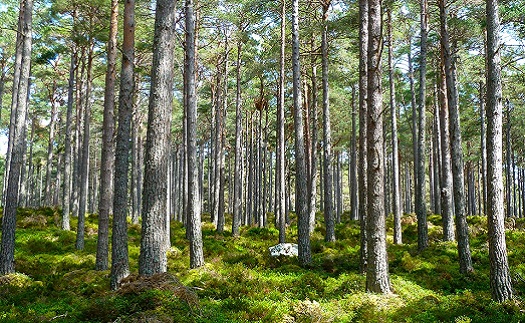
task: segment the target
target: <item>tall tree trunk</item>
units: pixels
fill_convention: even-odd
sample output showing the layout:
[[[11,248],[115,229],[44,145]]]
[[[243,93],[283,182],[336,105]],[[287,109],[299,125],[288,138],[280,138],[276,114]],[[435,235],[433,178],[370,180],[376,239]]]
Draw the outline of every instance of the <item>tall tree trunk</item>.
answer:
[[[114,129],[115,82],[116,74],[117,42],[118,16],[118,0],[111,0],[110,28],[107,49],[107,68],[105,81],[104,110],[102,136],[102,149],[100,179],[100,194],[98,224],[97,248],[95,268],[98,270],[108,270],[109,241],[109,213],[112,195],[111,192],[112,171],[114,159],[113,143]]]
[[[317,208],[316,207],[317,190],[318,168],[318,161],[317,157],[318,153],[318,106],[317,102],[318,98],[317,85],[317,74],[316,57],[312,55],[311,60],[311,70],[312,74],[311,79],[310,119],[312,136],[311,137],[310,165],[309,203],[310,233],[313,233],[315,226]]]
[[[426,143],[425,135],[426,131],[426,72],[427,50],[428,24],[428,0],[421,0],[420,5],[421,28],[420,61],[419,91],[418,120],[417,163],[417,176],[415,197],[416,203],[416,211],[418,222],[418,249],[422,250],[428,247],[428,231],[426,201],[425,161]]]
[[[381,42],[382,38],[381,17],[381,0],[376,0],[369,1],[368,20],[369,39],[368,44],[368,109],[367,128],[368,184],[368,217],[367,221],[368,255],[366,278],[366,291],[380,293],[390,293],[390,286],[388,270],[388,257],[386,249],[386,233],[384,195],[384,172],[385,166],[383,162],[383,129],[381,79]]]
[[[236,76],[236,97],[235,101],[236,111],[236,121],[235,144],[234,188],[234,210],[232,225],[232,235],[237,238],[240,234],[240,225],[243,213],[242,202],[242,189],[243,185],[242,174],[242,123],[241,90],[241,64],[242,42],[239,40],[237,44]]]
[[[405,163],[405,213],[411,213],[411,177],[409,163]]]
[[[225,40],[225,59],[224,57],[223,88],[221,98],[221,107],[218,112],[221,120],[220,127],[216,130],[220,133],[218,139],[220,142],[220,151],[218,151],[219,165],[219,186],[220,188],[218,204],[217,225],[217,232],[224,232],[225,218],[225,192],[226,188],[225,183],[225,154],[224,147],[226,146],[225,137],[226,136],[225,131],[226,126],[225,125],[227,106],[228,88],[228,54],[229,50],[227,37]]]
[[[388,36],[388,62],[389,74],[390,96],[391,120],[392,142],[392,181],[393,194],[392,198],[393,202],[394,228],[394,244],[402,244],[402,239],[401,216],[402,215],[400,193],[400,180],[399,176],[400,172],[399,165],[398,142],[397,133],[397,113],[395,97],[394,71],[393,60],[392,17],[391,8],[388,12],[388,23],[387,28]]]
[[[468,273],[473,270],[469,244],[468,227],[466,220],[464,173],[463,159],[458,100],[456,74],[455,72],[454,59],[450,46],[447,22],[447,5],[446,0],[440,0],[441,36],[441,43],[445,64],[445,68],[449,114],[450,117],[449,122],[451,141],[451,152],[454,198],[459,259],[461,273]]]
[[[297,207],[296,212],[298,220],[298,258],[301,265],[306,266],[311,263],[311,257],[309,227],[309,220],[307,195],[305,146],[303,133],[302,100],[300,85],[301,87],[300,62],[299,23],[299,0],[293,0],[292,27],[292,54],[293,76],[293,95],[295,142],[295,157],[296,205]]]
[[[86,89],[84,94],[85,98],[83,112],[83,126],[82,137],[81,152],[79,159],[79,176],[80,180],[78,183],[78,219],[76,243],[76,249],[81,250],[84,248],[84,239],[85,217],[88,185],[89,181],[89,149],[91,105],[90,101],[92,82],[92,67],[94,44],[90,41],[90,48],[88,53]]]
[[[490,284],[493,299],[499,302],[511,299],[513,294],[506,250],[504,222],[502,165],[502,93],[500,57],[500,27],[497,0],[488,0],[486,4],[487,24],[487,51],[486,55],[487,65],[487,112],[486,117],[488,122],[487,129],[487,169],[488,207],[487,212],[488,226],[490,269]]]
[[[506,159],[506,165],[505,169],[506,173],[506,206],[507,206],[506,211],[506,217],[512,217],[514,212],[513,209],[511,190],[512,185],[511,164],[511,154],[512,150],[511,133],[511,110],[508,105],[505,112],[506,116]]]
[[[350,195],[350,202],[351,206],[350,215],[351,220],[355,221],[359,219],[358,203],[357,182],[357,156],[356,133],[356,113],[357,115],[355,100],[355,92],[356,88],[355,85],[352,89],[352,130],[351,145],[349,153],[350,157],[349,166]]]
[[[187,172],[188,180],[188,227],[190,246],[190,268],[196,268],[204,265],[203,247],[201,227],[201,207],[199,203],[197,174],[196,170],[197,162],[195,149],[197,132],[197,108],[196,85],[195,81],[196,75],[196,47],[194,5],[193,0],[186,0],[185,4],[186,22],[186,63],[185,67],[186,73],[187,99],[186,113],[187,115],[187,129],[188,133],[187,140],[187,162],[188,168]]]
[[[135,31],[134,12],[134,8],[135,4],[134,0],[126,0],[125,5],[124,16],[121,75],[120,83],[119,104],[118,125],[116,141],[115,160],[114,188],[113,211],[112,248],[112,260],[110,282],[110,287],[114,290],[118,288],[122,279],[129,275],[128,242],[127,233],[128,197],[128,179],[131,123],[133,109],[134,81],[134,35]]]
[[[449,125],[449,111],[448,107],[447,94],[444,65],[443,57],[440,66],[439,89],[438,95],[440,119],[441,145],[441,167],[442,171],[441,178],[441,199],[443,226],[443,241],[455,241],[454,218],[453,189],[453,184],[451,164]]]
[[[52,206],[52,181],[51,174],[52,176],[53,156],[53,151],[55,136],[55,131],[58,114],[58,103],[55,99],[56,81],[54,81],[53,89],[50,94],[50,102],[52,106],[49,128],[49,134],[47,151],[46,168],[46,191],[45,198],[46,196],[45,206]]]
[[[411,34],[408,38],[409,47],[408,54],[408,69],[411,98],[411,102],[412,112],[411,116],[412,118],[412,125],[413,157],[414,161],[413,161],[414,203],[415,204],[416,197],[417,193],[416,192],[418,185],[418,169],[419,165],[418,158],[418,142],[419,138],[418,133],[418,118],[416,96],[416,92],[414,83],[414,72],[412,58],[413,60],[412,51],[412,37]],[[407,213],[412,213],[412,199],[410,202],[410,210],[407,211]]]
[[[324,197],[324,216],[326,228],[325,241],[330,242],[335,241],[335,223],[333,211],[333,188],[332,150],[331,143],[331,127],[329,103],[328,70],[328,62],[327,23],[326,23],[330,1],[330,0],[323,3],[323,27],[321,48],[322,54],[322,63],[323,115],[323,153]]]
[[[277,112],[277,161],[276,171],[277,176],[276,183],[277,183],[276,190],[276,205],[279,227],[279,243],[286,243],[286,224],[285,220],[286,208],[286,193],[285,158],[285,112],[284,114],[285,106],[285,52],[286,36],[285,32],[286,10],[286,0],[281,0],[281,32],[280,61],[279,66],[280,70],[279,75],[279,96]]]
[[[26,40],[24,27],[26,29],[25,20],[25,16],[26,12],[24,11],[26,4],[24,0],[21,0],[18,21],[17,34],[15,46],[16,47],[14,63],[13,80],[12,86],[9,128],[9,132],[8,145],[6,155],[5,167],[3,180],[2,205],[6,206],[6,197],[7,193],[12,152],[14,143],[14,137],[17,113],[19,96],[18,92],[21,81],[20,80],[22,71],[25,40]],[[28,83],[29,85],[29,80],[23,80]],[[30,5],[32,8],[32,1]]]
[[[367,60],[368,54],[368,0],[359,0],[359,14],[360,18],[359,33],[359,165],[360,173],[358,185],[360,194],[359,195],[360,236],[360,271],[363,273],[367,271],[367,251],[368,247],[367,228],[367,214],[368,210],[367,201],[368,196],[367,177],[368,172],[367,167],[367,141],[366,137],[367,133],[368,93],[368,64]]]
[[[19,65],[15,65],[15,70],[19,70],[20,76],[18,82],[18,86],[13,85],[14,90],[12,98],[13,102],[16,100],[16,105],[13,132],[10,132],[10,139],[13,143],[12,148],[9,168],[10,168],[7,184],[7,188],[2,220],[2,232],[0,246],[0,274],[7,274],[15,272],[14,254],[15,250],[15,241],[16,219],[19,191],[19,182],[25,143],[25,130],[28,102],[29,80],[31,63],[32,41],[32,16],[33,4],[32,0],[21,0],[20,7],[19,29],[23,33],[16,36],[21,38],[16,51],[21,53],[22,58]]]
[[[165,214],[167,189],[165,180],[168,166],[170,128],[172,107],[173,65],[173,39],[175,31],[175,2],[168,0],[158,0],[156,6],[153,60],[151,75],[151,87],[148,114],[148,126],[146,144],[145,167],[143,196],[141,245],[139,260],[139,274],[148,276],[167,271],[166,242],[166,218]],[[195,152],[193,150],[193,164],[189,168],[194,174],[196,165]],[[193,72],[193,64],[190,71],[186,70],[186,73]],[[196,204],[198,199],[193,200]]]
[[[71,141],[72,125],[73,95],[75,78],[76,60],[77,53],[75,49],[73,49],[71,56],[68,84],[67,109],[66,112],[66,125],[64,142],[65,147],[64,152],[63,181],[62,204],[62,222],[61,226],[63,230],[70,230],[70,206],[71,202],[70,198],[71,194],[71,184],[72,162],[72,152]]]
[[[440,147],[441,137],[440,125],[439,110],[439,103],[437,85],[435,85],[434,92],[434,112],[433,133],[432,140],[433,144],[433,148],[432,152],[433,156],[433,170],[434,184],[432,188],[434,192],[434,214],[442,214],[441,199],[441,190],[440,186],[441,170],[441,151]]]
[[[480,208],[480,215],[487,215],[487,180],[486,176],[487,164],[486,140],[485,109],[485,103],[484,86],[483,82],[480,82],[480,89],[479,87],[480,95],[480,119],[481,127],[480,138],[481,160],[482,193],[480,197],[482,200],[482,211]]]

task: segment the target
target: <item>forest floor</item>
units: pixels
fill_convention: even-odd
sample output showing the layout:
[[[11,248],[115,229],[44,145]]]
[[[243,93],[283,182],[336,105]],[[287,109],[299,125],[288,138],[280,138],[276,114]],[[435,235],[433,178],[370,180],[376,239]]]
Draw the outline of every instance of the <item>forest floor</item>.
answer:
[[[16,274],[0,277],[0,322],[301,322],[525,322],[525,221],[508,221],[507,240],[509,259],[516,297],[512,300],[501,304],[490,301],[489,270],[486,217],[469,217],[472,254],[475,272],[467,277],[459,274],[456,244],[452,242],[441,242],[441,217],[429,215],[430,248],[419,254],[417,249],[415,216],[405,215],[403,219],[403,245],[392,245],[392,224],[389,218],[388,252],[393,295],[365,294],[365,275],[359,273],[359,226],[357,222],[347,221],[336,226],[337,243],[323,242],[323,228],[319,222],[312,237],[313,265],[308,269],[301,268],[294,259],[270,258],[268,248],[278,242],[278,231],[272,228],[243,228],[239,238],[232,238],[230,232],[216,233],[210,224],[203,224],[204,251],[207,264],[199,269],[189,270],[189,249],[182,224],[172,224],[172,247],[168,256],[169,273],[148,279],[132,276],[125,287],[116,292],[109,291],[109,271],[94,271],[97,215],[87,217],[85,250],[75,250],[75,232],[59,230],[59,210],[47,209],[19,211],[16,243]],[[141,226],[129,225],[129,249],[131,272],[137,273]],[[287,232],[287,241],[296,241],[296,226],[293,220]]]

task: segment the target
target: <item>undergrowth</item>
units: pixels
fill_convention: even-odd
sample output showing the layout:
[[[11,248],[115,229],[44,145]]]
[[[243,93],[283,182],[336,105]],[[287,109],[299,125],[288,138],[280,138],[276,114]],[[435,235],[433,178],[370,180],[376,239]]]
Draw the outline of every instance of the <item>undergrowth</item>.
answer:
[[[336,226],[337,242],[325,243],[323,239],[324,227],[319,220],[312,236],[313,263],[309,268],[301,268],[295,258],[271,258],[267,249],[278,241],[278,231],[273,228],[243,227],[239,238],[233,238],[228,230],[217,234],[210,223],[203,224],[203,237],[206,266],[189,270],[189,248],[182,223],[173,223],[171,229],[171,248],[168,253],[168,273],[147,278],[133,274],[125,280],[121,289],[115,292],[109,291],[109,271],[94,271],[97,221],[96,215],[87,215],[85,250],[75,250],[75,231],[60,231],[60,210],[46,208],[36,210],[19,210],[15,259],[17,273],[0,277],[0,322],[321,322],[521,322],[525,320],[524,294],[525,290],[525,222],[521,218],[510,223],[507,235],[510,267],[516,295],[513,300],[501,304],[491,301],[489,287],[489,266],[486,221],[484,217],[469,217],[474,272],[467,276],[459,274],[458,256],[455,242],[441,242],[441,217],[429,215],[430,247],[421,253],[417,251],[417,223],[414,215],[404,215],[403,220],[403,245],[392,245],[392,219],[388,219],[388,253],[393,295],[378,295],[365,293],[365,276],[359,272],[359,222],[347,221]],[[137,273],[140,238],[140,225],[129,225],[129,249],[131,272]],[[288,228],[287,241],[296,241],[297,228],[293,225]],[[72,228],[77,228],[73,218]]]

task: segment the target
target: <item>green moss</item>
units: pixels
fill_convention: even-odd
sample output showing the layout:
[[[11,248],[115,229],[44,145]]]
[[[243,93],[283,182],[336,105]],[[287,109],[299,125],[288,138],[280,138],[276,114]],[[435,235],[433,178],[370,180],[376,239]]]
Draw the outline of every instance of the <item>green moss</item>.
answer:
[[[318,213],[316,227],[312,235],[313,264],[308,268],[300,267],[296,258],[270,257],[267,248],[277,243],[279,233],[275,228],[241,227],[241,237],[233,238],[228,230],[218,235],[210,222],[203,225],[203,236],[206,265],[200,268],[189,270],[189,249],[182,223],[173,223],[171,229],[172,247],[168,254],[168,270],[180,279],[180,283],[138,289],[131,293],[117,293],[109,291],[109,271],[94,271],[97,215],[89,215],[86,219],[86,247],[81,252],[75,249],[75,232],[59,230],[59,209],[20,210],[15,259],[18,274],[0,277],[0,322],[110,322],[114,321],[137,322],[151,321],[162,322],[427,322],[519,322],[525,320],[523,297],[525,290],[525,232],[521,221],[517,220],[513,229],[506,232],[510,268],[517,297],[500,305],[491,301],[490,296],[486,217],[469,217],[474,273],[464,277],[459,271],[456,242],[442,242],[441,218],[436,215],[429,215],[430,246],[422,252],[417,251],[417,224],[414,215],[403,215],[403,245],[387,245],[393,295],[378,295],[365,293],[365,276],[359,272],[359,222],[346,221],[336,226],[337,242],[324,243],[323,215]],[[140,244],[140,225],[129,225],[129,251],[131,271],[137,273]],[[287,242],[297,241],[296,217],[292,213],[292,224],[287,230]],[[392,233],[390,216],[388,234]],[[72,228],[76,227],[76,219],[72,219]],[[231,215],[227,215],[227,223],[231,222]]]

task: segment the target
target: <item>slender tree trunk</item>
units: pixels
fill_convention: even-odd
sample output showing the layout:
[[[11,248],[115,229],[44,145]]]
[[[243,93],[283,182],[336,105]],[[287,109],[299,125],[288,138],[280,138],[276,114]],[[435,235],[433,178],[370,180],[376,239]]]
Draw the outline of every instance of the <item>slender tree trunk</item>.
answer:
[[[420,3],[421,27],[420,68],[419,86],[418,125],[417,158],[417,176],[415,197],[416,203],[416,211],[418,222],[418,249],[421,250],[428,248],[428,231],[426,201],[425,161],[426,143],[425,135],[426,133],[426,71],[427,49],[428,25],[428,0],[422,0]]]
[[[399,163],[397,129],[397,113],[395,97],[394,72],[393,59],[392,18],[392,14],[391,10],[388,10],[388,24],[387,28],[388,36],[388,62],[389,74],[390,96],[391,120],[392,142],[392,172],[393,174],[392,179],[393,197],[394,233],[394,244],[402,244],[402,239],[401,216],[402,215],[400,193],[400,182],[399,173],[400,175]]]
[[[440,125],[439,110],[439,105],[437,85],[435,85],[434,92],[434,111],[433,134],[432,138],[433,142],[433,148],[432,152],[433,156],[433,170],[434,184],[432,188],[434,192],[434,214],[442,214],[441,199],[441,189],[440,185],[441,173],[441,151],[440,147],[441,137]]]
[[[511,136],[511,124],[510,107],[507,106],[507,108],[505,112],[506,116],[506,168],[505,166],[506,176],[505,175],[506,182],[506,215],[507,217],[511,217],[513,214],[513,209],[511,193],[512,182],[511,175],[511,153],[512,149]]]
[[[292,27],[292,54],[293,76],[293,95],[295,142],[295,157],[296,205],[297,207],[296,212],[298,219],[298,258],[301,265],[306,266],[311,263],[311,257],[309,227],[309,219],[307,197],[306,168],[305,144],[303,134],[302,101],[300,86],[301,86],[300,64],[299,21],[299,0],[293,0]]]
[[[74,49],[71,56],[68,84],[68,92],[66,116],[65,142],[64,157],[63,183],[62,206],[62,222],[61,226],[63,230],[70,230],[70,206],[71,202],[70,198],[71,192],[72,152],[71,141],[72,125],[73,95],[75,78],[76,60],[77,53]]]
[[[92,65],[94,44],[91,44],[88,55],[87,70],[87,76],[84,107],[83,112],[83,124],[81,152],[79,160],[79,178],[80,176],[78,199],[79,203],[78,210],[78,219],[76,245],[76,249],[81,250],[84,248],[84,238],[85,218],[88,186],[89,182],[89,149],[91,105],[90,101],[92,82]]]
[[[408,161],[405,165],[405,213],[411,213],[412,209],[411,208],[411,177],[409,164]]]
[[[170,127],[172,107],[173,65],[173,40],[175,29],[175,2],[168,0],[158,0],[156,4],[155,27],[154,45],[150,95],[146,147],[144,183],[143,195],[141,244],[139,260],[139,274],[148,276],[167,271],[166,242],[166,196],[167,192],[166,177],[168,166]],[[194,174],[196,165],[195,154],[193,149],[193,164],[189,168]],[[186,70],[186,77],[193,72],[193,64],[190,71]],[[193,200],[196,204],[198,199]]]
[[[450,46],[447,22],[447,5],[446,0],[440,0],[441,34],[441,42],[445,67],[448,105],[450,118],[449,122],[451,141],[451,152],[454,198],[459,259],[461,273],[469,273],[473,270],[469,244],[468,227],[466,220],[466,215],[463,159],[458,100],[456,75],[455,73],[454,58]]]
[[[480,95],[480,119],[481,127],[480,138],[481,160],[481,167],[482,189],[482,204],[483,208],[480,210],[480,214],[487,215],[487,163],[486,138],[485,105],[484,84],[480,81],[480,89],[479,87]]]
[[[439,104],[441,139],[441,167],[442,171],[441,180],[441,197],[443,228],[443,241],[455,241],[454,218],[453,189],[453,184],[451,164],[449,125],[449,111],[448,107],[446,83],[445,76],[444,63],[443,58],[440,66],[439,89],[438,96]]]
[[[367,223],[367,214],[368,210],[367,201],[368,195],[367,176],[368,172],[367,168],[368,164],[367,159],[367,133],[368,93],[368,63],[367,59],[368,55],[368,0],[359,0],[359,14],[360,18],[359,33],[359,165],[360,173],[358,185],[360,194],[359,195],[360,238],[360,271],[364,274],[367,270],[368,253]]]
[[[14,113],[17,113],[14,122],[14,131],[10,133],[10,140],[13,144],[11,154],[9,175],[2,220],[2,232],[0,246],[0,274],[9,274],[15,272],[14,254],[15,250],[15,241],[16,219],[19,191],[19,182],[25,143],[25,131],[28,102],[29,80],[31,63],[32,41],[32,16],[33,4],[32,0],[24,0],[20,2],[20,10],[21,14],[19,22],[19,28],[23,33],[16,36],[22,38],[16,51],[21,53],[22,58],[19,65],[15,65],[15,70],[19,70],[20,76],[18,82],[18,86],[13,85],[13,89],[17,88],[13,93],[12,102],[16,101]]]
[[[414,160],[413,165],[414,199],[414,205],[415,203],[417,193],[416,192],[418,185],[418,169],[419,165],[418,158],[418,142],[419,138],[418,131],[418,118],[416,96],[416,92],[414,82],[414,72],[412,58],[412,38],[411,34],[408,38],[409,46],[408,59],[409,80],[411,97],[412,116],[412,125],[413,157]],[[410,210],[406,213],[412,213],[412,199],[410,202]]]
[[[112,260],[110,282],[111,289],[116,290],[119,286],[122,279],[129,275],[128,242],[127,233],[128,197],[128,179],[131,123],[133,109],[134,81],[134,35],[135,31],[134,12],[134,8],[135,4],[134,0],[126,0],[125,4],[123,33],[122,60],[119,100],[118,128],[116,140],[115,163],[113,213],[112,246]]]
[[[502,93],[500,57],[500,37],[499,33],[500,27],[497,0],[488,0],[486,4],[487,24],[487,51],[486,55],[487,65],[487,112],[486,117],[488,122],[487,129],[487,166],[488,210],[487,208],[490,267],[490,284],[493,299],[499,302],[511,299],[513,294],[510,277],[505,239],[502,176]]]
[[[197,110],[196,83],[195,84],[196,73],[195,69],[196,65],[196,49],[194,4],[193,0],[186,0],[185,4],[186,20],[186,64],[187,104],[186,108],[187,116],[187,128],[188,134],[187,138],[188,190],[188,227],[190,246],[190,268],[196,268],[204,265],[202,234],[201,229],[201,207],[199,203],[197,175],[196,168],[197,164],[195,148],[196,144]]]
[[[281,0],[281,32],[280,61],[279,66],[280,70],[279,75],[279,96],[277,112],[277,166],[276,193],[277,197],[276,201],[276,205],[279,227],[279,243],[286,243],[286,224],[285,220],[286,208],[286,189],[285,166],[285,112],[284,114],[285,106],[285,52],[286,36],[285,32],[286,10],[286,0]]]
[[[311,70],[312,74],[311,79],[311,93],[310,108],[311,112],[310,114],[311,130],[312,134],[311,139],[310,164],[309,207],[310,229],[310,235],[315,228],[316,216],[317,181],[318,177],[318,161],[317,157],[318,153],[318,106],[317,102],[318,98],[317,85],[317,75],[316,58],[312,54],[311,61]]]
[[[49,128],[49,134],[47,151],[46,168],[46,200],[45,205],[50,206],[52,203],[52,181],[51,174],[52,176],[53,156],[53,150],[55,138],[55,131],[58,114],[58,103],[55,99],[56,82],[55,80],[52,92],[50,94],[50,102],[52,106]]]
[[[323,27],[321,48],[322,54],[322,73],[323,105],[323,154],[324,196],[324,216],[326,228],[325,241],[330,242],[335,241],[335,221],[333,211],[333,188],[332,150],[331,143],[331,127],[329,103],[328,70],[328,62],[327,23],[326,23],[330,1],[326,1],[323,6]]]
[[[368,257],[366,277],[366,289],[369,292],[390,294],[390,286],[388,270],[388,257],[386,249],[386,233],[384,197],[384,172],[385,166],[383,162],[383,129],[381,79],[381,42],[382,38],[381,17],[381,0],[376,0],[369,1],[368,20],[369,39],[368,44],[368,121],[367,126],[368,184],[368,218],[367,226],[368,248]]]
[[[26,25],[25,24],[25,11],[26,3],[22,0],[20,1],[20,5],[16,41],[16,47],[14,63],[13,80],[12,86],[10,114],[8,145],[6,155],[5,168],[3,180],[2,205],[6,207],[6,197],[7,193],[12,152],[14,143],[14,137],[18,104],[19,94],[18,94],[22,69],[25,41],[27,37],[24,38]],[[32,3],[31,1],[30,7],[32,7]],[[24,118],[23,122],[25,122]]]
[[[97,248],[95,268],[98,270],[106,270],[108,266],[109,242],[109,213],[111,201],[111,179],[114,157],[113,147],[114,125],[115,87],[116,69],[117,45],[118,13],[118,0],[111,0],[110,28],[107,49],[107,67],[105,83],[104,110],[102,137],[102,149],[100,179],[100,194],[98,224]]]
[[[225,223],[225,192],[226,188],[225,183],[225,153],[224,148],[226,144],[225,139],[225,128],[226,128],[225,124],[227,107],[228,85],[228,44],[226,38],[225,53],[225,63],[223,77],[224,77],[223,84],[223,89],[221,98],[222,102],[221,108],[218,112],[221,120],[219,129],[216,130],[219,131],[220,153],[218,156],[219,160],[219,185],[220,189],[218,202],[217,227],[217,232],[223,232]]]
[[[235,101],[236,109],[236,121],[235,144],[234,190],[234,210],[232,225],[232,235],[237,238],[240,234],[240,225],[243,213],[242,202],[242,189],[243,185],[242,176],[242,129],[241,84],[241,64],[242,42],[239,40],[237,44],[236,76],[236,97]]]
[[[351,207],[350,214],[350,218],[355,221],[359,219],[358,199],[357,186],[357,156],[356,133],[356,113],[357,115],[355,100],[355,85],[352,89],[352,130],[351,145],[349,153],[350,158],[349,165],[350,196],[350,203]]]

